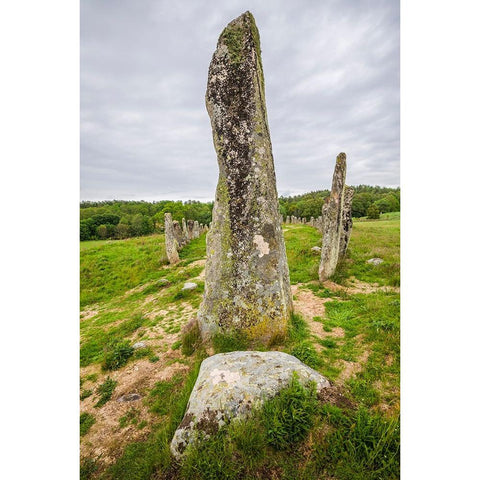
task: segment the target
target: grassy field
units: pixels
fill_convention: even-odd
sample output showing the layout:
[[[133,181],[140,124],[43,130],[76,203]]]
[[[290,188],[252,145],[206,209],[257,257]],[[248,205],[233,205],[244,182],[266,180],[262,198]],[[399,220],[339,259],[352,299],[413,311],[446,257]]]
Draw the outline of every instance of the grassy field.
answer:
[[[317,273],[320,256],[310,250],[315,245],[321,246],[321,236],[314,228],[303,225],[286,225],[284,229],[295,309],[284,344],[273,347],[294,355],[331,380],[335,386],[328,398],[315,399],[308,390],[294,384],[246,421],[228,426],[188,453],[182,465],[175,464],[169,453],[169,443],[182,417],[201,362],[208,355],[193,337],[182,337],[181,327],[194,317],[201,301],[204,279],[205,235],[193,241],[180,252],[181,262],[175,266],[168,265],[165,258],[163,235],[114,241],[85,242],[81,247],[80,384],[81,479],[215,479],[219,478],[272,479],[399,479],[399,304],[399,217],[389,213],[389,218],[376,221],[355,221],[348,253],[331,282],[319,283]],[[215,352],[250,348],[243,338],[228,338],[214,343]],[[197,283],[197,289],[186,292],[181,289],[187,280]],[[365,263],[371,257],[380,257],[385,261],[377,266]],[[139,397],[134,401],[118,401],[134,392]],[[132,348],[137,342],[143,342],[140,348]]]

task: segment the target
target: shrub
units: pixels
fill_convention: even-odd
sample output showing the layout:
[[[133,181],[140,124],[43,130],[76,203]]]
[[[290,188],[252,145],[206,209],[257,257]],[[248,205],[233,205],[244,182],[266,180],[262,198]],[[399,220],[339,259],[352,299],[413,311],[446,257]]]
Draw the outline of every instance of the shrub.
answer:
[[[372,219],[379,219],[380,217],[380,211],[377,205],[376,204],[372,204],[368,207],[367,212],[367,218]]]
[[[133,347],[131,347],[128,341],[123,341],[125,342],[114,343],[111,350],[106,352],[104,362],[102,366],[104,370],[116,370],[120,368],[126,364],[129,358],[133,355],[134,351]]]

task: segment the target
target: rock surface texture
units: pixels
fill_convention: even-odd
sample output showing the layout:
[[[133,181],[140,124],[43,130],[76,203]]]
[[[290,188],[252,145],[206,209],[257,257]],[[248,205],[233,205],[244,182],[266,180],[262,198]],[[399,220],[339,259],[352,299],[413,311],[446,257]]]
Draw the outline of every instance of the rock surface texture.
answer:
[[[344,200],[342,216],[342,228],[340,240],[339,254],[339,258],[345,257],[348,246],[350,238],[352,228],[353,224],[352,213],[352,200],[355,192],[353,187],[346,186],[344,190]]]
[[[166,254],[170,264],[174,264],[180,261],[177,249],[178,245],[175,235],[171,214],[169,213],[165,213],[164,221],[165,229],[165,240]]]
[[[206,96],[206,104],[210,119],[219,168],[219,175],[211,227],[207,235],[207,255],[204,298],[198,316],[201,332],[204,339],[216,333],[242,331],[250,338],[265,341],[286,332],[287,320],[292,309],[289,275],[279,209],[273,158],[267,118],[259,37],[253,16],[247,11],[228,25],[221,34],[210,65]]]
[[[246,351],[244,352],[233,352],[215,355],[204,360],[200,368],[199,374],[191,394],[184,417],[171,442],[171,450],[176,459],[180,458],[189,444],[203,435],[213,434],[222,426],[234,418],[245,418],[254,407],[258,407],[266,400],[271,398],[288,385],[295,371],[299,381],[304,385],[311,381],[316,383],[318,392],[324,388],[330,387],[330,383],[323,376],[294,357],[285,353],[276,351],[266,352]]]
[[[343,217],[345,186],[346,168],[346,157],[345,153],[340,153],[337,157],[333,177],[330,195],[326,198],[322,208],[323,230],[321,259],[319,269],[319,280],[323,281],[329,278],[335,271],[340,255],[340,242],[343,230]]]

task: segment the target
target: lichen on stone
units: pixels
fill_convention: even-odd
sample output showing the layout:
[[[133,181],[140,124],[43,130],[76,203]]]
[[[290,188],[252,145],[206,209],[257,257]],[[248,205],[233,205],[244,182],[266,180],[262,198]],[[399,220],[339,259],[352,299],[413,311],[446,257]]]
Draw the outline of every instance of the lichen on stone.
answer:
[[[278,331],[286,328],[286,321],[292,308],[288,269],[279,210],[272,151],[267,119],[258,30],[251,12],[246,12],[228,25],[221,34],[209,70],[206,98],[206,106],[211,119],[213,139],[219,167],[219,177],[213,213],[212,226],[207,236],[207,258],[205,292],[199,315],[199,322],[204,338],[220,331],[243,330],[250,336],[258,332],[264,339],[283,333]]]

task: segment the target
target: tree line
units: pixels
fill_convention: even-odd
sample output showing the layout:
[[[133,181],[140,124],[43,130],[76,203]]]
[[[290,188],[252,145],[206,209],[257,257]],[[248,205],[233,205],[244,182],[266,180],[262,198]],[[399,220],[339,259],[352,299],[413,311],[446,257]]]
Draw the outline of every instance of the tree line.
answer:
[[[202,202],[190,200],[184,202],[167,200],[150,202],[142,201],[127,201],[113,200],[96,202],[90,201],[84,201],[80,203],[80,240],[109,239],[120,239],[151,234],[163,231],[164,217],[165,212],[171,213],[173,219],[181,222],[182,218],[196,220],[203,225],[211,223],[213,202]],[[391,188],[375,186],[361,185],[354,187],[355,193],[352,202],[352,217],[366,217],[375,218],[371,212],[383,213],[400,211],[400,188]],[[304,217],[308,219],[320,216],[324,200],[329,194],[329,190],[321,190],[300,195],[279,198],[279,206],[280,212],[283,217],[289,216]]]

